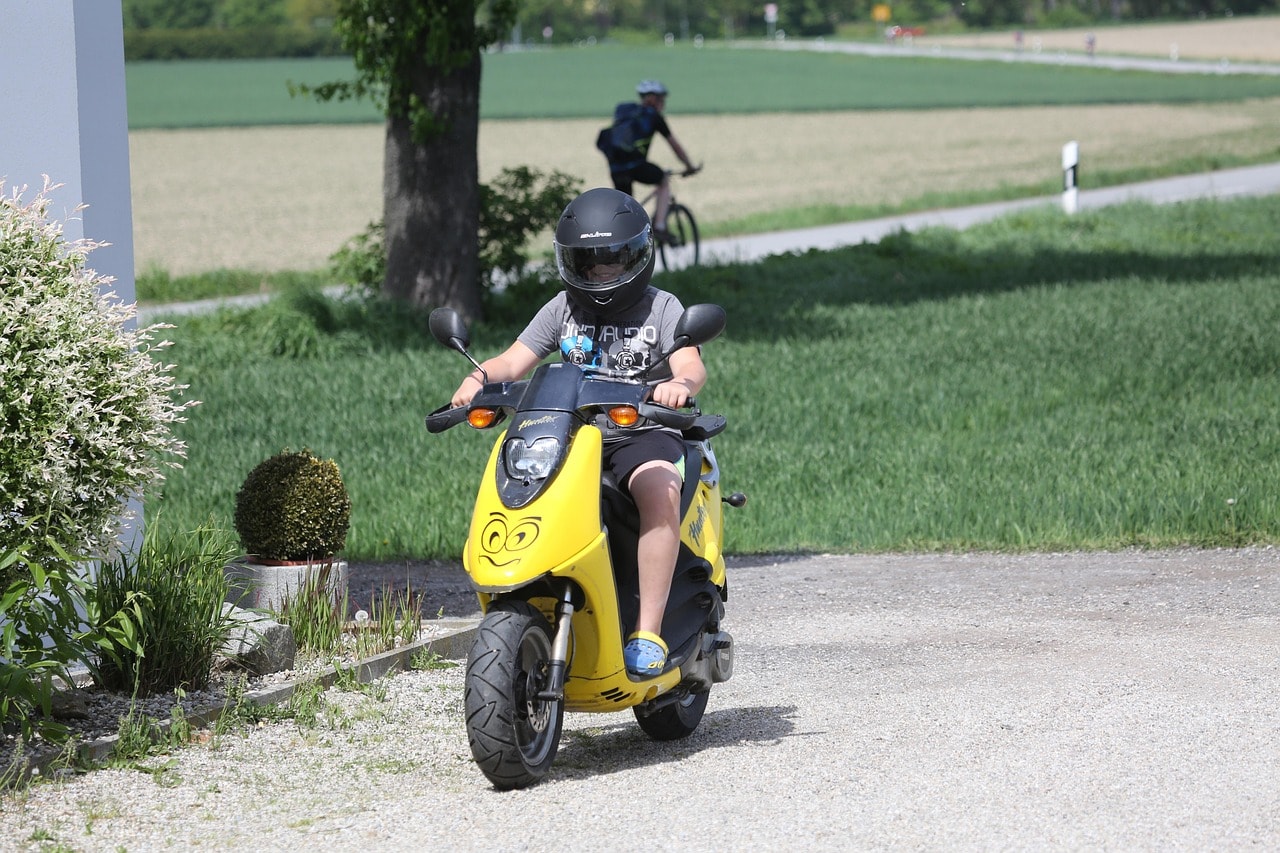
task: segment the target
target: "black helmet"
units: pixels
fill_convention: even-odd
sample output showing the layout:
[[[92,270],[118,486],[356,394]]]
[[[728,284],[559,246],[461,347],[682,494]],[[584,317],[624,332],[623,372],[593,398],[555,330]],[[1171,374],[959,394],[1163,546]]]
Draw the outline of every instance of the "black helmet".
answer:
[[[555,233],[554,244],[557,267],[570,299],[579,306],[600,315],[614,316],[635,304],[644,293],[652,276],[655,261],[651,224],[646,211],[632,196],[611,188],[596,188],[583,193],[564,209]]]

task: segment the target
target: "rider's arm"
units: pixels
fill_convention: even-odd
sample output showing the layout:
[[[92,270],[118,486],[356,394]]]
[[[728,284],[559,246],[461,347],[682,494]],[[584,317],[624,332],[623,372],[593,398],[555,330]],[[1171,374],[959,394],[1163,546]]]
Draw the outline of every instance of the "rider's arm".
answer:
[[[673,378],[655,386],[652,393],[652,401],[673,408],[679,408],[687,404],[688,400],[699,392],[705,384],[707,377],[705,366],[696,347],[685,347],[672,354],[669,361],[673,374]]]
[[[683,147],[674,134],[668,134],[667,139],[673,151],[684,164],[687,170],[696,172],[696,168]]]
[[[504,352],[481,363],[490,382],[514,381],[521,378],[534,368],[540,359],[527,345],[517,341]],[[473,370],[462,382],[452,397],[451,405],[456,407],[468,404],[474,395],[481,389],[483,380],[479,370]]]

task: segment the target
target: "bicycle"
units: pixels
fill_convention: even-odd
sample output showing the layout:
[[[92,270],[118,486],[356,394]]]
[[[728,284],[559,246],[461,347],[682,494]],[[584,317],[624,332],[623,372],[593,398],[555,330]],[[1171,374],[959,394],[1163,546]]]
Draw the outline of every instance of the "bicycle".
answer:
[[[677,202],[673,186],[670,193],[665,225],[667,238],[658,241],[659,254],[665,270],[670,271],[698,265],[700,253],[700,239],[696,220],[689,207]],[[700,171],[701,166],[678,173],[666,169],[668,184],[672,185],[670,178],[677,174],[681,177],[689,177]],[[657,187],[641,200],[641,205],[647,207],[652,201],[656,212]]]

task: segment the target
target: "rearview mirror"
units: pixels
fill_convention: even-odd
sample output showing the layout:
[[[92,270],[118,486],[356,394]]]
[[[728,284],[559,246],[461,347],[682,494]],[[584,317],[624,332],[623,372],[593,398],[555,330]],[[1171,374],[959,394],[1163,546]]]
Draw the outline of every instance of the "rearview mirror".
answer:
[[[470,344],[468,331],[465,323],[459,314],[451,308],[443,307],[432,310],[429,318],[429,327],[432,334],[439,343],[466,355]]]
[[[727,318],[725,310],[719,304],[703,303],[690,306],[684,311],[677,324],[674,334],[676,347],[696,346],[709,342],[721,334],[726,326]]]

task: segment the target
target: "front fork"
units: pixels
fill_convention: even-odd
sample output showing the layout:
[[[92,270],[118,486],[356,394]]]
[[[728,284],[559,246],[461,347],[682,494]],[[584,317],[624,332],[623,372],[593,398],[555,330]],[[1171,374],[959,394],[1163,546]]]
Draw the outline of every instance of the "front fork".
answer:
[[[559,701],[564,699],[564,687],[567,675],[567,664],[572,635],[571,619],[575,610],[572,600],[572,585],[566,582],[557,601],[557,627],[551,650],[551,657],[547,664],[547,677],[543,689],[537,694],[537,698],[544,701]]]

